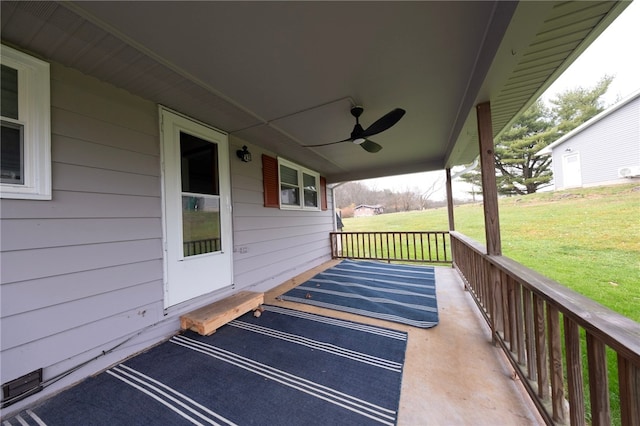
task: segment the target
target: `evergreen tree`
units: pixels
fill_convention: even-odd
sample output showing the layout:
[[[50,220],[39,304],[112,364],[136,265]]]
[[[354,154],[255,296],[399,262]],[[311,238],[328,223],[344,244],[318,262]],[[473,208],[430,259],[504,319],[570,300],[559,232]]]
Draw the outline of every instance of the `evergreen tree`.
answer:
[[[533,193],[550,184],[553,175],[550,166],[551,160],[550,156],[538,156],[534,154],[605,109],[599,98],[606,92],[614,77],[604,76],[593,88],[587,89],[580,87],[563,92],[550,101],[552,108],[547,107],[540,98],[533,104],[516,120],[512,127],[495,139],[496,177],[499,193],[505,195],[528,194]]]

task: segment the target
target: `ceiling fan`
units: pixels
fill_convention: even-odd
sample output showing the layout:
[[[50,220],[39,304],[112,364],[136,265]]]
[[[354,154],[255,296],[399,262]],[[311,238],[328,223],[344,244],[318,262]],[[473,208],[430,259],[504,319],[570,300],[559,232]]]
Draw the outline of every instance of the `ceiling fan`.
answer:
[[[351,113],[356,119],[356,123],[351,133],[350,137],[339,141],[314,145],[304,145],[307,147],[318,147],[331,145],[346,142],[352,142],[360,146],[367,151],[371,153],[375,153],[381,150],[382,146],[366,138],[382,132],[395,125],[405,114],[405,110],[398,108],[394,109],[380,118],[364,130],[362,126],[359,122],[359,118],[363,112],[363,107],[359,106],[352,106]]]

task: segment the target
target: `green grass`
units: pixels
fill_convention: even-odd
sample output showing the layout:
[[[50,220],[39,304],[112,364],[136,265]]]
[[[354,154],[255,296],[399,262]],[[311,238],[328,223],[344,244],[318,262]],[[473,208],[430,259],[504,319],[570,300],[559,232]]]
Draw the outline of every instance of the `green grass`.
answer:
[[[613,186],[534,194],[500,199],[499,205],[502,251],[504,255],[611,309],[640,323],[640,212],[640,186],[635,184]],[[448,229],[447,208],[426,211],[386,214],[372,217],[343,219],[345,232],[368,231],[435,231]],[[481,204],[470,204],[455,207],[454,212],[455,229],[481,243],[485,243],[483,208]],[[616,355],[609,351],[608,358],[612,416],[613,424],[620,424],[617,367]],[[583,347],[583,365],[586,365],[586,352]]]
[[[535,194],[520,197],[502,198],[499,203],[502,249],[503,254],[544,275],[636,321],[640,321],[640,257],[640,185],[627,184],[614,186]],[[343,219],[345,232],[366,231],[411,231],[448,230],[447,208],[431,210],[388,214],[370,217]],[[470,204],[455,207],[454,211],[455,229],[483,244],[485,240],[482,204]]]

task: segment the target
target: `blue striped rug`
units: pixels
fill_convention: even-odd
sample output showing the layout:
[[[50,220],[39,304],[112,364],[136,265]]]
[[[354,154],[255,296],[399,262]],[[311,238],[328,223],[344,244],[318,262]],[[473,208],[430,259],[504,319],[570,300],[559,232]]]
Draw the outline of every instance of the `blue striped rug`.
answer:
[[[411,266],[368,261],[359,261],[345,260],[337,265],[318,274],[309,280],[282,295],[280,299],[348,312],[352,313],[411,325],[423,328],[429,328],[438,324],[438,317],[434,268],[430,266]]]
[[[234,425],[396,425],[407,337],[407,333],[266,305],[266,310],[259,319],[250,313],[222,327],[211,336],[201,336],[189,331],[143,353],[50,399],[43,404],[6,421],[9,425],[30,424],[63,425],[170,425],[203,424]]]

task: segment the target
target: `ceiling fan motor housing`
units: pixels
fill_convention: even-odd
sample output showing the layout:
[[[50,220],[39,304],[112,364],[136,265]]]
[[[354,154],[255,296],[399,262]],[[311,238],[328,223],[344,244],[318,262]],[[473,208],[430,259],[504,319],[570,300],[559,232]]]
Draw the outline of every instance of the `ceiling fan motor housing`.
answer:
[[[363,107],[359,106],[353,106],[351,109],[351,113],[357,120],[359,117],[363,112]]]

